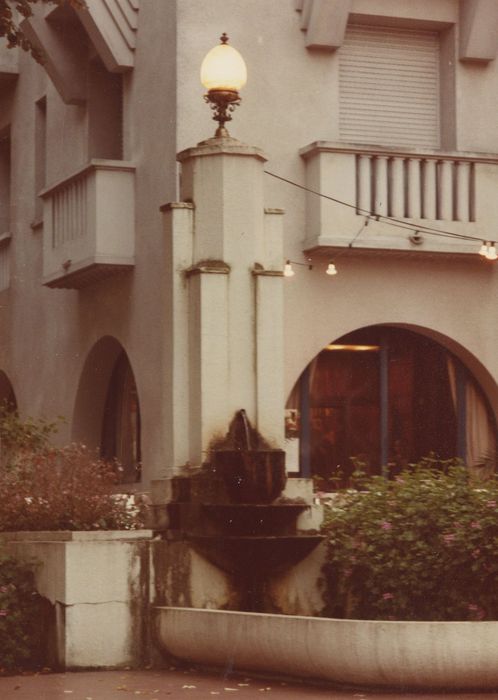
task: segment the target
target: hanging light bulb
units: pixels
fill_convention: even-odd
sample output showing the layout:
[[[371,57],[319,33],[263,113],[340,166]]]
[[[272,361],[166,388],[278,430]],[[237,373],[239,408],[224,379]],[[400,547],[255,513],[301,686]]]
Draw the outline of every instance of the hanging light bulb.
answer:
[[[284,270],[283,273],[285,277],[290,277],[294,276],[295,273],[292,267],[290,260],[287,260],[284,266]]]
[[[328,264],[326,271],[326,274],[332,276],[337,274],[337,269],[333,261],[330,261]]]
[[[490,260],[494,260],[498,259],[498,256],[495,244],[495,242],[492,242],[490,246],[489,245],[488,250],[486,254],[486,259]]]
[[[486,257],[488,253],[489,247],[489,243],[484,241],[483,241],[482,245],[479,251],[479,255]]]

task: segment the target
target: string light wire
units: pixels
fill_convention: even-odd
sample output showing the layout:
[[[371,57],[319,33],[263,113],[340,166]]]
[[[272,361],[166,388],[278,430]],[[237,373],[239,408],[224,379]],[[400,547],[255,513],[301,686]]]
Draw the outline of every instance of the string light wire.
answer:
[[[421,225],[413,226],[404,221],[386,215],[378,214],[372,211],[358,207],[353,204],[333,197],[317,191],[276,174],[268,170],[264,170],[265,174],[305,191],[349,208],[353,209],[358,213],[366,215],[369,218],[373,218],[386,224],[413,232],[422,232],[430,235],[482,242],[483,239],[475,236],[437,229],[429,226]],[[365,223],[348,246],[352,248],[352,244],[368,224]]]

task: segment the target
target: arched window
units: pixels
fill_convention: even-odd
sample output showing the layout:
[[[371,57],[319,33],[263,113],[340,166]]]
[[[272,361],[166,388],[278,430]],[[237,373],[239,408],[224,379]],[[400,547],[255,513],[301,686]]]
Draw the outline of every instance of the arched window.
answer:
[[[103,417],[101,444],[101,457],[108,459],[117,459],[123,469],[121,481],[125,483],[133,483],[140,480],[141,474],[140,411],[137,390],[132,370],[125,352],[122,351],[115,362],[110,379],[107,392]]]
[[[356,459],[370,475],[382,472],[391,476],[410,464],[434,452],[440,460],[459,457],[472,467],[480,464],[496,451],[496,426],[483,392],[461,362],[440,345],[423,335],[399,328],[387,327],[371,327],[348,334],[326,346],[307,367],[289,398],[286,411],[293,419],[288,421],[294,437],[299,436],[300,470],[303,476],[317,475],[323,478],[326,486],[347,485]],[[299,417],[299,430],[295,427]]]

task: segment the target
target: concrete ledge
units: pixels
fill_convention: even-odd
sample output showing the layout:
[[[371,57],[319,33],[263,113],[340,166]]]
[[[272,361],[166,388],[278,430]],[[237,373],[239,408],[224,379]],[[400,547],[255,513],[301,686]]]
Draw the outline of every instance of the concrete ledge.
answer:
[[[135,530],[83,531],[27,531],[5,532],[0,532],[0,538],[9,541],[37,542],[41,541],[45,542],[78,541],[121,541],[151,539],[153,536],[153,531],[148,529],[139,529]]]
[[[411,622],[346,620],[225,611],[156,607],[157,633],[161,649],[173,657],[211,666],[230,666],[236,669],[319,679],[347,684],[411,688],[498,689],[498,622]]]

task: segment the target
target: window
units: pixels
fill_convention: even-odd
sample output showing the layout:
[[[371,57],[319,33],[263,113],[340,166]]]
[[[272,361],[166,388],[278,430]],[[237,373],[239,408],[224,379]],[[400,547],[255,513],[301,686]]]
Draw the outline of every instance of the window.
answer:
[[[47,121],[46,98],[44,97],[36,102],[35,109],[35,221],[41,221],[43,214],[43,200],[38,196],[40,191],[46,186],[46,127]]]
[[[10,210],[11,166],[11,147],[10,132],[0,134],[0,237],[5,234],[10,232]]]
[[[137,390],[131,367],[125,352],[122,351],[115,363],[109,383],[104,412],[101,445],[101,457],[108,459],[117,459],[123,469],[121,481],[125,483],[133,483],[139,481],[141,476],[141,446],[140,413]]]
[[[7,289],[10,285],[10,244],[11,234],[10,232],[11,224],[11,143],[9,133],[4,133],[0,138],[0,291]]]
[[[439,34],[435,32],[394,28],[352,25],[347,28],[344,44],[339,50],[339,81],[340,101],[339,127],[341,140],[352,143],[421,147],[435,149],[440,147],[439,82]]]

